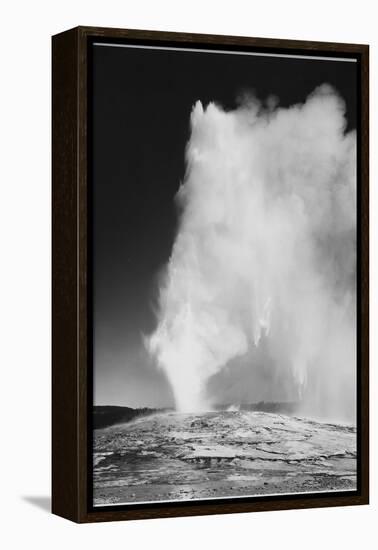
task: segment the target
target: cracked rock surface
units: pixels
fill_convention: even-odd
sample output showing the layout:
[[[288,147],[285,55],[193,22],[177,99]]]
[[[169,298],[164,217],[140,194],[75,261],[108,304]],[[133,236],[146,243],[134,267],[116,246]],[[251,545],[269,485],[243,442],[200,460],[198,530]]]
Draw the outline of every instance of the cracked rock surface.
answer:
[[[94,505],[104,505],[126,503],[250,496],[267,494],[302,493],[356,490],[356,428],[351,426],[323,423],[301,418],[261,412],[220,411],[198,414],[163,413],[141,418],[129,423],[94,431]]]

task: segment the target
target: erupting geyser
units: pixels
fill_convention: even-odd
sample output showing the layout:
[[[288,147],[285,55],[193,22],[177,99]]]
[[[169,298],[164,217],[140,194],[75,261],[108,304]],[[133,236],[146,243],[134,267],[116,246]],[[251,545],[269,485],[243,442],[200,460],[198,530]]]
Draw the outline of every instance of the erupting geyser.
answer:
[[[250,368],[254,369],[253,356],[263,334],[274,369],[285,369],[304,405],[316,415],[319,404],[329,403],[335,416],[353,415],[355,391],[355,295],[356,143],[354,132],[345,133],[344,104],[333,89],[325,85],[315,90],[305,103],[288,108],[264,108],[250,97],[237,110],[227,112],[211,102],[204,111],[200,101],[194,106],[191,117],[191,135],[187,148],[187,169],[185,179],[177,195],[180,212],[179,229],[160,289],[157,328],[146,340],[148,348],[166,374],[173,389],[177,410],[196,411],[211,407],[211,398],[207,394],[207,381],[227,365],[231,367],[242,356],[251,355]]]

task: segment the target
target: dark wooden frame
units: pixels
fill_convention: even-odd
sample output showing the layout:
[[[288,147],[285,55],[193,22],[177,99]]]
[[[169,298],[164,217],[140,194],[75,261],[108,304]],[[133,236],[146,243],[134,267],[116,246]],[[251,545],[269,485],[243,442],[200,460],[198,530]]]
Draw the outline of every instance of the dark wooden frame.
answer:
[[[196,515],[367,504],[369,500],[369,187],[369,46],[363,45],[176,33],[83,27],[78,27],[54,36],[52,40],[52,93],[53,137],[52,176],[53,182],[52,205],[53,213],[52,236],[53,251],[52,324],[52,509],[53,513],[77,522],[88,522]],[[359,257],[357,283],[360,320],[358,332],[358,487],[356,492],[343,494],[296,495],[206,502],[162,503],[101,511],[91,508],[88,474],[89,444],[91,440],[88,406],[88,381],[91,376],[91,365],[87,326],[89,305],[88,294],[90,282],[88,275],[88,161],[87,157],[88,111],[88,45],[92,40],[125,40],[143,44],[150,44],[237,49],[251,49],[275,53],[290,53],[308,55],[352,56],[358,59],[359,69],[358,99],[360,112],[358,138],[358,239]]]

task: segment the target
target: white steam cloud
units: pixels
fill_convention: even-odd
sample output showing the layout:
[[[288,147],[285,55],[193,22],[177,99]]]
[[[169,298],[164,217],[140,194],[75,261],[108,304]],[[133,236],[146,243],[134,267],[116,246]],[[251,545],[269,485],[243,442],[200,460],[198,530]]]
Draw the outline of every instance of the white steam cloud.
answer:
[[[177,195],[180,217],[178,232],[160,288],[156,331],[146,340],[147,346],[171,384],[177,409],[181,411],[197,411],[209,408],[216,397],[208,395],[208,380],[226,366],[231,367],[241,357],[251,355],[250,369],[254,369],[253,352],[263,338],[273,369],[283,370],[292,381],[298,399],[307,413],[320,414],[325,410],[337,418],[354,415],[356,354],[355,317],[356,143],[355,132],[345,133],[345,104],[331,87],[324,85],[315,90],[304,103],[288,108],[277,108],[271,100],[265,108],[254,98],[245,98],[238,109],[226,112],[212,102],[204,109],[198,100],[191,113],[191,136],[186,151],[187,167],[185,180]]]

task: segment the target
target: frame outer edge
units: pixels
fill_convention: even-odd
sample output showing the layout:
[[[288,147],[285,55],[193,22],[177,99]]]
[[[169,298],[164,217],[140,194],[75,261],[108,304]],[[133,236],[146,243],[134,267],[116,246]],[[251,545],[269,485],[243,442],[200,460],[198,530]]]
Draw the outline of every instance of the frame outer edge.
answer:
[[[88,118],[87,79],[87,38],[80,27],[76,28],[78,45],[77,99],[78,103],[77,152],[78,172],[77,185],[77,210],[78,224],[77,228],[78,284],[77,314],[78,318],[78,354],[77,358],[78,364],[78,390],[77,394],[78,404],[78,416],[77,420],[78,426],[78,522],[86,521],[88,505],[88,473],[87,469],[88,461],[88,371],[89,367],[88,362],[88,278],[87,274],[88,264],[88,221],[89,217],[87,180],[88,176],[87,155],[87,122]]]
[[[361,278],[360,282],[361,288],[361,401],[361,477],[361,495],[364,503],[369,505],[369,46],[362,46],[361,51],[361,90],[360,94],[361,104],[361,123],[360,127],[361,133],[361,213]]]
[[[78,68],[78,37],[75,29],[52,37],[52,513],[74,521],[78,520],[79,507],[78,490],[78,439],[81,433],[77,421],[78,415],[78,406],[77,397],[80,384],[77,375],[77,332],[78,328],[77,307],[77,270],[78,266],[77,249],[77,187],[78,167],[77,156],[78,134],[77,72]]]

